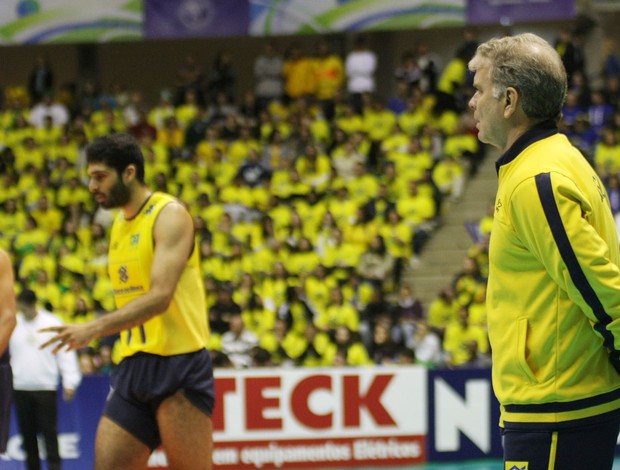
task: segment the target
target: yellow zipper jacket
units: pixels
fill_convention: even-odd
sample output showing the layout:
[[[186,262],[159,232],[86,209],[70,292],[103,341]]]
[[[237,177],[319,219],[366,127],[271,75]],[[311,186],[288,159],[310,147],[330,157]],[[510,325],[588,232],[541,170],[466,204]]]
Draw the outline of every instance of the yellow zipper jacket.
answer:
[[[556,429],[604,418],[606,414],[620,409],[620,253],[616,228],[603,184],[584,157],[551,122],[529,129],[497,162],[499,182],[490,245],[490,267],[487,298],[489,335],[493,354],[493,386],[502,408],[501,425],[508,428],[522,427]]]

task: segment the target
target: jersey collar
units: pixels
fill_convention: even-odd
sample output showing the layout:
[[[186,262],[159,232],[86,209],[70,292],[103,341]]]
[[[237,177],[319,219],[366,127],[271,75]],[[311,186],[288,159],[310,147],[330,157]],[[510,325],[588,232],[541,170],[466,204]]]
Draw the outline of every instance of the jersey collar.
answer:
[[[510,148],[499,157],[495,164],[498,175],[500,167],[514,160],[521,152],[534,143],[558,133],[557,123],[553,120],[548,120],[539,123],[530,128],[515,141]]]

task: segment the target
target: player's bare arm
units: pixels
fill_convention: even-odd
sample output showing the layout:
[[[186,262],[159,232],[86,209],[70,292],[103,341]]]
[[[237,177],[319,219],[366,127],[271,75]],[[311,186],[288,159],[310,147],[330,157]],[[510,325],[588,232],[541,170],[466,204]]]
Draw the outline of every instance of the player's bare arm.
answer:
[[[12,267],[10,259],[6,252],[0,250],[0,356],[4,353],[8,346],[10,337],[16,325],[16,302],[14,288],[14,279]]]
[[[185,268],[187,260],[193,248],[194,240],[194,229],[191,217],[180,203],[169,203],[160,213],[153,229],[155,247],[153,264],[151,270],[151,288],[148,292],[114,312],[100,317],[90,322],[79,325],[66,325],[49,328],[40,331],[55,332],[55,336],[41,346],[41,349],[56,343],[54,353],[64,348],[68,350],[83,348],[94,338],[111,335],[139,325],[167,309],[174,294],[178,282]]]

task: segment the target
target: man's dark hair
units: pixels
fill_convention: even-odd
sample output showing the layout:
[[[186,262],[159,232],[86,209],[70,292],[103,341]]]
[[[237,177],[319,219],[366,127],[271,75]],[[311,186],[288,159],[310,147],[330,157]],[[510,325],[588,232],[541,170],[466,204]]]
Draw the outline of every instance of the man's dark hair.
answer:
[[[22,304],[31,306],[36,304],[37,298],[35,292],[29,289],[25,288],[18,294],[17,301]]]
[[[135,138],[128,134],[120,133],[116,133],[99,137],[93,140],[86,148],[87,163],[102,163],[116,170],[119,177],[127,167],[132,164],[136,166],[136,178],[140,183],[144,183],[144,158],[139,145]]]

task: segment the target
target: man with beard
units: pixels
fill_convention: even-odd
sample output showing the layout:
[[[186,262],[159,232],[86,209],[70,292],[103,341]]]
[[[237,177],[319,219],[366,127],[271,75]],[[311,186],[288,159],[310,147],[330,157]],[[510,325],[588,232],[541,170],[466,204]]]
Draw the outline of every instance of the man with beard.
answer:
[[[112,392],[107,400],[97,432],[95,448],[95,468],[99,470],[146,468],[150,453],[161,444],[166,452],[170,467],[177,469],[212,469],[212,410],[214,399],[212,364],[209,353],[204,347],[209,336],[204,289],[199,270],[199,254],[195,244],[192,218],[183,205],[170,195],[151,191],[144,182],[144,159],[136,139],[126,134],[113,134],[97,138],[86,148],[89,189],[104,208],[120,208],[111,231],[108,271],[113,285],[117,310],[86,323],[41,329],[57,334],[41,347],[56,344],[55,351],[85,347],[92,339],[120,332],[120,353],[122,360],[112,374]]]

